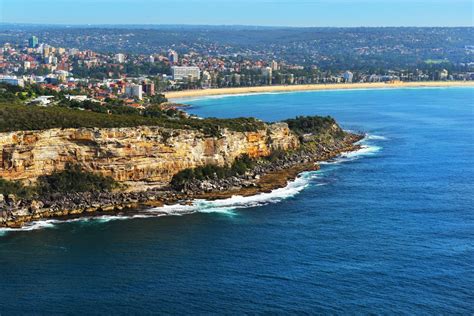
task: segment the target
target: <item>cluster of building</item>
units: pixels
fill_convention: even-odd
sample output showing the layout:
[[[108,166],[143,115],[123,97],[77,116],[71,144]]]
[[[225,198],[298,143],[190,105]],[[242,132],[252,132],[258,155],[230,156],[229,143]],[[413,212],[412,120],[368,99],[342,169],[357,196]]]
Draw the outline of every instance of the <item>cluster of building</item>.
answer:
[[[389,71],[383,74],[375,74],[364,71],[346,71],[337,73],[321,70],[316,66],[306,67],[274,60],[266,61],[228,54],[224,56],[207,56],[192,51],[180,54],[174,49],[152,55],[112,54],[97,53],[91,50],[81,50],[74,48],[54,47],[42,42],[35,36],[30,36],[27,45],[12,45],[7,43],[0,47],[0,82],[21,86],[28,84],[40,84],[57,91],[80,90],[94,99],[115,98],[131,99],[138,102],[154,95],[158,91],[204,88],[249,86],[329,83],[374,82],[387,81],[474,80],[474,73],[450,73],[445,69],[429,72],[420,70],[406,71]],[[145,69],[152,73],[143,74],[131,73],[131,69]],[[161,72],[153,72],[153,67],[158,65]]]

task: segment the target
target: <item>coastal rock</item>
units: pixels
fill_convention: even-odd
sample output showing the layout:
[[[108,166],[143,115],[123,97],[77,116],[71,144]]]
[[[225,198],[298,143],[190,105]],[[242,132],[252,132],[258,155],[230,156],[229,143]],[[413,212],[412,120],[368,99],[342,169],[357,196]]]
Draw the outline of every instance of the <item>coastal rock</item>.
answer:
[[[275,149],[287,150],[297,148],[299,144],[298,137],[291,132],[285,123],[266,124],[264,129],[253,132],[238,132],[225,129],[221,132],[221,136],[210,137],[197,130],[176,130],[157,127],[119,128],[104,128],[54,129],[39,131],[24,131],[0,133],[0,177],[9,180],[20,180],[26,183],[34,183],[38,177],[51,174],[64,169],[67,163],[79,164],[83,169],[111,177],[117,181],[132,184],[130,188],[142,191],[146,185],[163,186],[168,184],[174,174],[186,168],[193,168],[209,164],[221,165],[230,164],[240,155],[246,154],[254,158],[268,156]],[[165,139],[162,135],[171,135]]]
[[[30,203],[30,207],[29,208],[31,213],[35,213],[39,211],[44,205],[45,204],[40,201],[34,200]]]

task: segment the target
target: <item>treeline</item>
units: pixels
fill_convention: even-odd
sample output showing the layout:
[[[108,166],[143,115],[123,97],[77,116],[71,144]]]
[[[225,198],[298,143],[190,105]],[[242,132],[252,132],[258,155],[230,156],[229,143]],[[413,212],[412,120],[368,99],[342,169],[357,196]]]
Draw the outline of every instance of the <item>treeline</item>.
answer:
[[[59,193],[84,192],[107,192],[112,190],[119,185],[111,178],[89,172],[82,170],[80,166],[70,164],[66,166],[65,170],[56,172],[51,175],[39,177],[35,186],[26,186],[18,181],[10,181],[0,178],[0,194],[6,195],[13,194],[20,198],[31,198],[39,196],[44,196]]]
[[[87,67],[75,63],[72,72],[74,76],[82,78],[104,79],[105,78],[120,78],[124,74],[128,76],[135,77],[146,75],[155,76],[159,74],[164,74],[171,75],[171,69],[169,65],[161,62],[151,63],[148,62],[140,63],[130,61],[120,65],[122,67],[116,67],[116,65],[104,65],[93,67]]]
[[[24,130],[42,130],[54,128],[80,128],[84,127],[95,128],[133,127],[140,126],[158,126],[166,128],[179,129],[191,129],[198,130],[209,136],[220,136],[220,130],[226,128],[233,131],[244,132],[261,130],[265,128],[265,123],[254,118],[244,118],[226,119],[208,118],[204,119],[190,118],[183,118],[155,117],[151,109],[143,115],[135,114],[109,114],[59,107],[47,107],[47,108],[32,106],[0,104],[0,132],[6,132]]]
[[[17,103],[23,101],[33,98],[37,96],[46,95],[51,95],[56,96],[59,94],[55,91],[50,89],[44,88],[38,85],[27,85],[24,87],[17,86],[4,83],[0,83],[0,101],[5,102]]]

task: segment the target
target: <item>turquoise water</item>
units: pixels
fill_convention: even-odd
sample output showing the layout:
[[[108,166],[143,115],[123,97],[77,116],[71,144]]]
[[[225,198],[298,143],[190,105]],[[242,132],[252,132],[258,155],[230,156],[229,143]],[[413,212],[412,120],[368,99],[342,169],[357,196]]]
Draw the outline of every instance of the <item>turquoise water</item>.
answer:
[[[249,198],[235,198],[214,202],[198,201],[192,206],[168,207],[164,209],[170,216],[157,216],[155,209],[129,217],[105,217],[67,222],[47,221],[28,227],[28,231],[0,231],[0,314],[25,313],[113,314],[147,313],[218,313],[269,312],[358,314],[371,312],[379,314],[473,314],[474,307],[474,88],[451,88],[446,89],[418,89],[331,91],[223,97],[191,101],[191,112],[204,116],[230,117],[251,115],[269,121],[302,115],[332,115],[347,129],[367,132],[369,136],[363,143],[364,149],[323,165],[321,171],[306,173],[287,187],[271,193]]]

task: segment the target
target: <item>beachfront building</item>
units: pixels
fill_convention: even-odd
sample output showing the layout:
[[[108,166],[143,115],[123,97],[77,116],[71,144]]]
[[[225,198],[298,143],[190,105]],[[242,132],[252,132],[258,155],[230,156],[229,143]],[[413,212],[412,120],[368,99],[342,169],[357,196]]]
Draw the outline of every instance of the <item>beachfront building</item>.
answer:
[[[193,66],[174,66],[171,68],[172,72],[172,76],[173,80],[181,80],[186,79],[199,80],[201,76],[201,73],[199,67]]]
[[[143,94],[142,85],[134,84],[130,84],[126,86],[125,92],[127,96],[137,98],[138,100],[142,100],[143,96]]]
[[[272,71],[277,71],[279,70],[279,66],[277,62],[274,60],[271,62],[271,65]]]
[[[347,71],[343,74],[344,82],[347,83],[352,83],[353,79],[353,73],[349,71]]]
[[[262,71],[262,75],[265,79],[266,83],[271,84],[272,82],[272,68],[270,67],[264,67],[266,68],[262,68],[261,73]]]

